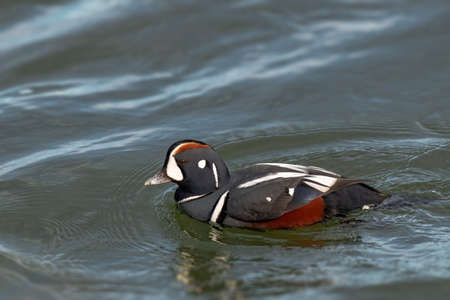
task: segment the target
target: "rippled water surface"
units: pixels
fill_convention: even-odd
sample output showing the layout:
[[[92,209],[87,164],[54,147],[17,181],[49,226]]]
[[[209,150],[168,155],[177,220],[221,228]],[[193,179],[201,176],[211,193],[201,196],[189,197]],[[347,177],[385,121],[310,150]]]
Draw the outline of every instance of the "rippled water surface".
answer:
[[[448,299],[450,289],[450,3],[446,0],[417,1],[413,0],[244,1],[18,0],[0,1],[0,299],[123,299],[172,298],[395,299]],[[262,232],[227,228],[222,231],[191,219],[176,209],[173,198],[174,186],[143,187],[145,179],[160,169],[167,147],[177,139],[196,138],[214,145],[232,169],[258,162],[286,162],[320,166],[353,177],[368,179],[374,186],[389,193],[436,199],[430,202],[411,201],[405,205],[352,214],[346,221],[332,220],[305,228]]]

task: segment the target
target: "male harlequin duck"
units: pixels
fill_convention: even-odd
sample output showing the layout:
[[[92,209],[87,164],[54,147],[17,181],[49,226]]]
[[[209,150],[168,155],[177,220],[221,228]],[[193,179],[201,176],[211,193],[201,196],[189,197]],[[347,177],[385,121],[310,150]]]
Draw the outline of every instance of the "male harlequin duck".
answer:
[[[289,228],[313,224],[321,221],[328,217],[345,214],[352,210],[379,204],[387,197],[383,194],[359,180],[346,178],[336,173],[317,167],[278,163],[261,163],[230,173],[224,162],[211,146],[199,141],[191,140],[183,140],[175,143],[169,147],[162,171],[145,181],[145,185],[154,185],[167,182],[173,182],[179,185],[175,195],[176,202],[188,215],[197,220],[229,226],[263,229]]]

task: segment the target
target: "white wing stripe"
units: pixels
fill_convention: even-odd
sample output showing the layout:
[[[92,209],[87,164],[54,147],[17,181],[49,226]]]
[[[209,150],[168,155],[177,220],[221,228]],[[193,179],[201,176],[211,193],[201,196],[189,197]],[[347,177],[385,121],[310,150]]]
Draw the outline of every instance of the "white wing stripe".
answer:
[[[308,181],[304,181],[304,183],[315,189],[324,193],[328,191],[329,189],[330,188]]]
[[[266,176],[254,179],[239,185],[238,188],[246,188],[251,187],[258,184],[276,179],[281,178],[288,178],[303,177],[307,175],[307,174],[302,173],[288,172],[279,172],[277,173],[273,173]]]
[[[341,175],[322,168],[313,166],[307,166],[290,164],[282,163],[260,163],[255,165],[262,165],[275,166],[292,170],[304,173],[309,173],[309,170],[315,170],[338,177],[341,177]]]
[[[222,194],[217,203],[215,207],[211,216],[210,220],[212,223],[216,223],[218,218],[219,218],[220,214],[223,209],[223,208],[225,201],[226,198],[229,192],[230,191],[226,191],[226,192]]]
[[[341,177],[341,175],[330,171],[319,167],[311,166],[306,167],[313,170],[319,171],[330,174],[331,175],[333,175],[337,177]]]
[[[277,166],[279,167],[288,169],[296,171],[303,173],[308,173],[307,171],[307,167],[301,165],[297,165],[281,163],[260,163],[256,165],[260,165]]]
[[[305,179],[319,184],[325,186],[330,187],[334,185],[336,183],[337,179],[333,177],[331,177],[320,175],[309,175],[311,176],[306,176]]]
[[[294,195],[295,189],[296,188],[289,188],[288,191],[289,195],[292,196]]]

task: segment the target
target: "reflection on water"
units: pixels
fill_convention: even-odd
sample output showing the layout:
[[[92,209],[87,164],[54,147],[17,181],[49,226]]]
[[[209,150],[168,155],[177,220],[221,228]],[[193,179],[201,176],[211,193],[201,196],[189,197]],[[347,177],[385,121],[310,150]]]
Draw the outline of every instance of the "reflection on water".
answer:
[[[175,215],[177,224],[184,234],[196,240],[215,244],[219,247],[229,245],[244,245],[252,247],[265,246],[299,247],[304,248],[321,248],[338,244],[357,244],[361,242],[361,238],[358,233],[354,232],[352,228],[361,222],[365,222],[363,212],[357,212],[345,218],[337,218],[320,224],[316,224],[311,226],[289,230],[273,230],[267,231],[247,229],[231,228],[218,228],[193,220],[178,210]]]
[[[218,297],[229,298],[243,298],[237,288],[238,282],[229,272],[231,268],[230,256],[226,254],[221,254],[213,250],[206,250],[194,249],[190,247],[181,247],[179,251],[178,261],[176,269],[176,279],[187,287],[188,291],[195,294],[213,293],[219,291]]]

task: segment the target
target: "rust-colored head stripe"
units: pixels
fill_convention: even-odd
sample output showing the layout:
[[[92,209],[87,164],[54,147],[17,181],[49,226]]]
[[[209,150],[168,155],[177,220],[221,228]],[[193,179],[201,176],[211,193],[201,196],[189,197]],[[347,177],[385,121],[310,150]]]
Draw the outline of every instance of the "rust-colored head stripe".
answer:
[[[182,152],[190,149],[203,148],[207,148],[212,149],[209,145],[196,143],[197,142],[188,142],[178,146],[174,151],[172,155],[175,155]]]

